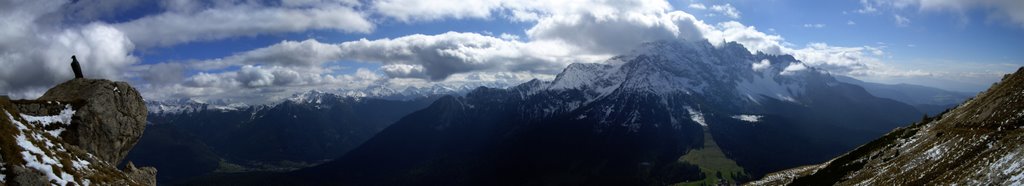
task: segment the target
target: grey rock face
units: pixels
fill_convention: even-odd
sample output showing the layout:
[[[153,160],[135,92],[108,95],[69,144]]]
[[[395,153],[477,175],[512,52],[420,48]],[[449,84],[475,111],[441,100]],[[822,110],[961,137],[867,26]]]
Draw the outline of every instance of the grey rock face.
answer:
[[[115,167],[131,149],[142,135],[147,114],[143,99],[137,91],[126,83],[91,79],[73,79],[51,89],[38,100],[10,100],[0,95],[0,122],[0,167],[0,173],[4,173],[6,178],[0,180],[0,185],[49,185],[53,183],[57,185],[146,185],[155,185],[156,168],[148,167],[138,168],[130,163],[122,171]]]
[[[137,182],[144,185],[156,185],[156,178],[155,176],[157,172],[156,168],[151,167],[147,167],[137,168],[132,162],[128,162],[125,167],[123,171],[129,179]]]
[[[72,118],[70,129],[61,136],[66,142],[79,147],[107,162],[117,165],[121,161],[137,142],[144,130],[147,112],[143,99],[137,90],[124,82],[116,82],[100,79],[73,79],[58,85],[45,93],[38,101],[48,101],[79,102],[84,104],[74,109],[78,110]]]
[[[43,173],[22,167],[18,166],[13,166],[11,172],[14,176],[11,179],[12,183],[16,183],[24,185],[46,185],[50,184],[46,177]],[[1,179],[0,182],[4,182]]]

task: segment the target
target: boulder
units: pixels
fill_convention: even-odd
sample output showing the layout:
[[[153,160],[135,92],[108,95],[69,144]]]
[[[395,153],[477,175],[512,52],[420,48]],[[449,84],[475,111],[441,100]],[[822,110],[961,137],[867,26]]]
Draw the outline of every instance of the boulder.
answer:
[[[157,169],[150,167],[137,168],[129,162],[122,171],[115,167],[133,147],[142,135],[146,124],[147,111],[142,98],[138,92],[126,83],[94,79],[73,79],[48,90],[43,96],[36,100],[11,100],[4,96],[0,96],[0,185],[155,185]]]
[[[117,82],[101,79],[91,79],[77,78],[60,84],[50,89],[36,101],[54,101],[80,103],[76,108],[69,129],[60,136],[65,142],[79,147],[96,156],[100,159],[116,165],[121,161],[138,141],[144,131],[146,122],[147,112],[143,99],[138,91],[125,82]],[[19,109],[27,113],[31,111]]]

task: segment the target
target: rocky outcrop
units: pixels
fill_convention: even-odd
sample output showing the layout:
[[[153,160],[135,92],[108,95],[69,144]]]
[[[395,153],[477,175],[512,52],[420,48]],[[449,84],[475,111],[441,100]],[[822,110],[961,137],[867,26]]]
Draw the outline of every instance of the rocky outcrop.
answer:
[[[39,100],[46,101],[56,101],[69,102],[82,100],[85,104],[78,108],[71,125],[76,126],[76,130],[70,130],[62,136],[67,142],[80,147],[106,161],[117,165],[137,142],[143,133],[147,116],[147,112],[144,101],[139,93],[125,82],[116,82],[100,79],[86,79],[81,78],[68,81],[48,90]]]
[[[1020,68],[1016,73],[1005,76],[1000,83],[995,84],[988,90],[954,108],[935,117],[927,118],[910,126],[895,130],[876,140],[823,164],[802,167],[770,174],[761,180],[750,183],[750,185],[1024,185],[1024,134],[1024,68]]]
[[[79,78],[62,83],[49,90],[37,100],[11,100],[0,96],[0,168],[0,184],[9,183],[16,185],[155,185],[156,169],[150,167],[136,168],[131,162],[121,171],[115,167],[133,147],[144,131],[147,112],[142,98],[136,90],[126,83],[97,79],[83,79]]]
[[[146,185],[156,185],[156,174],[157,170],[153,167],[147,167],[137,168],[132,162],[128,162],[123,170],[130,180],[133,180]]]

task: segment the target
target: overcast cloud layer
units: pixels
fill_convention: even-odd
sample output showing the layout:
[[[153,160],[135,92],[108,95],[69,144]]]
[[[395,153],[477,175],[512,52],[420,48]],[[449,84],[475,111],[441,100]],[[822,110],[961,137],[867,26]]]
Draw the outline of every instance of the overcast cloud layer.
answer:
[[[708,23],[661,0],[621,0],[519,1],[489,0],[454,1],[438,0],[386,0],[367,2],[351,0],[285,0],[277,2],[167,0],[160,2],[161,12],[121,22],[96,21],[139,5],[130,1],[60,1],[0,0],[0,58],[0,90],[0,94],[8,94],[16,98],[33,98],[49,87],[72,77],[67,58],[72,54],[89,63],[84,70],[88,77],[131,81],[149,100],[186,97],[249,100],[271,100],[309,89],[347,89],[375,86],[405,87],[409,86],[513,84],[536,78],[549,80],[569,63],[595,63],[627,51],[644,42],[659,40],[710,40],[715,46],[727,42],[737,42],[756,52],[775,54],[791,54],[811,66],[844,75],[879,77],[935,76],[937,72],[898,69],[884,62],[885,48],[876,46],[834,46],[824,43],[814,43],[803,46],[788,44],[783,36],[766,33],[758,28],[735,21]],[[132,53],[149,48],[174,46],[186,43],[312,30],[326,30],[344,33],[374,33],[378,22],[426,23],[448,19],[503,19],[531,24],[524,35],[457,32],[428,35],[419,34],[373,40],[365,39],[332,43],[311,39],[299,41],[282,41],[272,45],[219,58],[141,63]],[[878,12],[885,9],[918,8],[924,11],[964,11],[973,7],[997,9],[991,16],[1024,26],[1024,4],[1014,0],[966,1],[882,1],[864,0],[860,11],[865,13]],[[710,4],[692,3],[687,8],[710,11],[715,15],[738,19],[744,14],[730,4]],[[380,65],[377,69],[358,68],[354,70],[338,65],[338,61],[353,61]]]

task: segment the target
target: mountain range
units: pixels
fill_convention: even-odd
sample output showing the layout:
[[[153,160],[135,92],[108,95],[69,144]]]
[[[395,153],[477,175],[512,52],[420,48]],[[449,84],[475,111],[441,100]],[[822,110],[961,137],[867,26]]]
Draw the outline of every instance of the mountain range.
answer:
[[[510,82],[494,82],[492,83],[471,83],[459,85],[453,85],[435,84],[430,86],[420,87],[411,86],[397,89],[379,85],[369,86],[359,89],[341,89],[325,91],[312,90],[295,94],[285,99],[276,101],[272,101],[264,105],[276,105],[289,100],[293,101],[297,99],[312,99],[303,97],[316,96],[323,94],[328,94],[340,97],[362,98],[366,98],[403,101],[435,97],[442,95],[463,95],[475,88],[480,86],[505,88],[511,86]],[[147,100],[146,105],[149,112],[156,115],[179,114],[191,112],[198,112],[204,110],[224,110],[228,111],[233,110],[246,109],[252,106],[260,106],[258,105],[250,105],[237,100],[227,99],[203,99],[181,98],[179,99],[153,100]]]
[[[972,97],[974,94],[970,93],[950,91],[936,88],[910,84],[884,84],[867,82],[859,80],[846,76],[835,76],[837,80],[848,83],[860,86],[873,95],[879,97],[891,99],[909,104],[921,111],[933,116],[955,106]]]
[[[359,145],[403,116],[425,107],[438,98],[429,96],[406,100],[393,100],[345,96],[317,91],[311,91],[295,95],[275,105],[235,106],[189,100],[181,100],[158,102],[148,102],[151,114],[148,120],[148,127],[137,145],[125,159],[141,166],[152,166],[161,169],[156,179],[161,183],[174,183],[215,172],[286,171],[312,166],[338,157]]]
[[[923,114],[910,105],[890,99],[875,97],[859,86],[839,81],[826,72],[809,67],[787,55],[753,54],[736,42],[715,46],[705,41],[661,41],[647,43],[627,54],[614,57],[603,63],[580,63],[570,65],[551,82],[535,80],[505,89],[480,87],[462,96],[444,96],[428,106],[405,116],[356,148],[334,160],[313,167],[286,173],[248,173],[207,176],[192,183],[239,183],[286,184],[273,182],[287,179],[289,184],[402,185],[531,185],[543,184],[646,185],[736,183],[794,166],[823,162],[898,127],[920,118]]]

